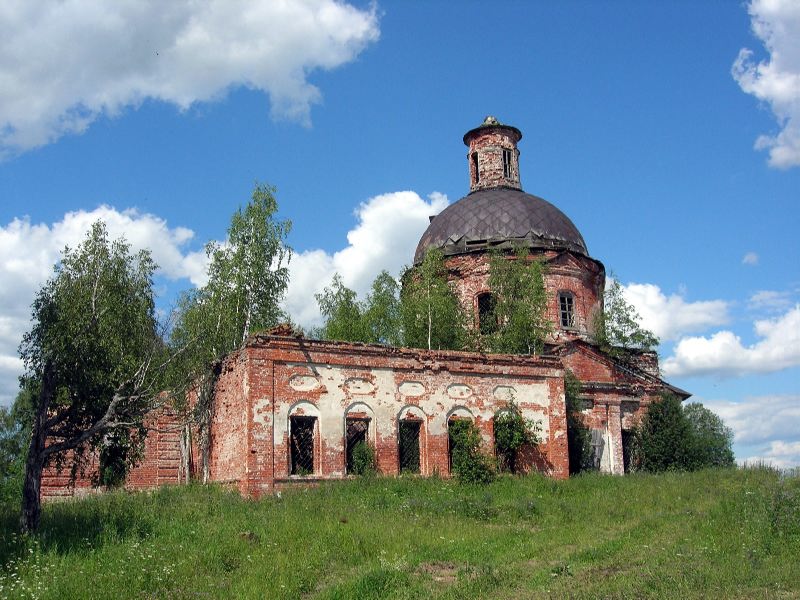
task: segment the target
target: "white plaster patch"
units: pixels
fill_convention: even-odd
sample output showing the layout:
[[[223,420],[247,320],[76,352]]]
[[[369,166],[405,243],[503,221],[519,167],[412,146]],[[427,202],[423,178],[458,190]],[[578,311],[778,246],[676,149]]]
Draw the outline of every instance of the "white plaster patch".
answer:
[[[425,392],[425,388],[423,384],[419,382],[411,381],[402,382],[398,388],[399,393],[404,396],[411,397],[415,397],[422,396]]]
[[[472,389],[468,385],[462,384],[453,384],[447,387],[447,394],[452,398],[456,398],[461,399],[466,398],[472,395]]]
[[[512,386],[503,385],[499,385],[494,388],[493,394],[496,399],[508,402],[517,398],[517,390]]]
[[[256,401],[253,405],[253,422],[266,426],[270,425],[271,417],[270,399],[262,399]]]
[[[350,378],[346,380],[344,385],[347,392],[354,394],[369,394],[374,391],[375,387],[372,383],[363,378]]]
[[[289,386],[293,389],[299,391],[309,391],[317,388],[320,384],[318,379],[311,375],[293,375],[289,381]]]

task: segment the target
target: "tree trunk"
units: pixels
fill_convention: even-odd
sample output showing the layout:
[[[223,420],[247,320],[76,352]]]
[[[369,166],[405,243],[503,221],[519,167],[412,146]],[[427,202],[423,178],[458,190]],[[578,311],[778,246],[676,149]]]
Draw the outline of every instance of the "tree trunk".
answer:
[[[45,364],[36,412],[32,425],[31,439],[25,466],[25,473],[20,522],[21,532],[26,533],[35,531],[39,526],[41,511],[41,479],[45,461],[44,452],[47,435],[45,423],[47,419],[51,401],[54,393],[54,380],[52,363],[48,360]]]

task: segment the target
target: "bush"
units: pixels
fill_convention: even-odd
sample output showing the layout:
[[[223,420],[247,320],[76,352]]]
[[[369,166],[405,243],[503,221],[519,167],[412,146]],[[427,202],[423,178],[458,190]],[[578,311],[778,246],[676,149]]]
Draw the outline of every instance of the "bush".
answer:
[[[450,443],[451,471],[460,482],[485,484],[494,481],[496,474],[492,459],[481,451],[481,436],[476,426],[472,421],[461,419],[454,419],[449,422],[448,430]]]
[[[664,394],[659,402],[651,404],[647,413],[635,431],[634,452],[634,465],[639,469],[651,472],[657,472],[671,470],[684,470],[691,471],[704,468],[723,467],[730,467],[734,465],[734,457],[731,449],[732,431],[727,428],[719,417],[701,405],[695,403],[682,407],[679,399],[672,394]]]
[[[499,413],[494,419],[494,440],[499,470],[517,473],[517,460],[519,449],[526,445],[534,445],[540,442],[538,435],[540,428],[539,424],[524,418],[518,406],[512,399],[505,410]]]
[[[352,452],[352,473],[356,475],[363,476],[373,475],[377,472],[375,450],[371,445],[365,442],[361,441],[354,446]]]

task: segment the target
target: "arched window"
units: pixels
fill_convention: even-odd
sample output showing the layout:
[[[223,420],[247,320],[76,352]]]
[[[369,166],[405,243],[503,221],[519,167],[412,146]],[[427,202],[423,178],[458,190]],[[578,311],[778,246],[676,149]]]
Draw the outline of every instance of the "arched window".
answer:
[[[489,292],[479,294],[477,298],[478,310],[478,321],[480,333],[485,335],[493,333],[497,331],[498,325],[495,310],[496,302],[494,296]]]
[[[422,458],[421,436],[425,415],[419,407],[413,406],[407,406],[400,411],[398,418],[398,449],[399,469],[400,473],[421,473]]]
[[[575,327],[574,300],[574,295],[570,292],[559,292],[559,303],[560,323],[561,327],[567,329]]]
[[[307,401],[300,401],[289,410],[289,457],[290,461],[289,470],[290,475],[301,476],[306,476],[315,474],[317,466],[317,456],[318,420],[319,412],[316,406]]]

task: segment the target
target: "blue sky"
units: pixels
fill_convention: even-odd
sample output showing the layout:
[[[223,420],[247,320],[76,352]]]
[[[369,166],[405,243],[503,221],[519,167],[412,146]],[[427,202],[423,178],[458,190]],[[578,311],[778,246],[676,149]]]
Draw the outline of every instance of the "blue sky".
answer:
[[[286,3],[212,0],[190,3],[11,0],[0,15],[0,403],[12,401],[20,368],[15,349],[28,325],[30,303],[64,245],[79,242],[89,224],[99,217],[137,246],[150,247],[162,269],[157,284],[162,308],[169,307],[177,292],[204,281],[204,242],[224,239],[231,212],[247,201],[255,181],[276,185],[281,215],[294,223],[290,243],[295,250],[287,308],[303,325],[319,322],[313,295],[338,270],[347,284],[362,292],[382,267],[396,273],[408,262],[429,217],[469,191],[463,134],[490,114],[522,130],[520,169],[524,189],[557,204],[580,228],[591,253],[615,273],[649,326],[661,336],[662,366],[668,379],[723,416],[735,430],[737,459],[765,458],[781,466],[800,465],[800,5],[790,0],[735,2],[460,2],[336,2],[326,0]]]

